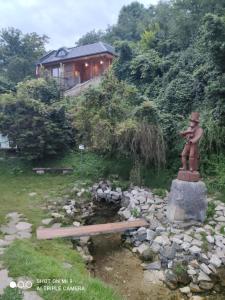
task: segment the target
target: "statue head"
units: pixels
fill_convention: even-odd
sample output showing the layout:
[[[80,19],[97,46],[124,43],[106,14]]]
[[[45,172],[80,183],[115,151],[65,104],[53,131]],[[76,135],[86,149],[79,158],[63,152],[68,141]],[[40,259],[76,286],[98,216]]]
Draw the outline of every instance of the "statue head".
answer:
[[[199,119],[200,115],[198,112],[192,112],[191,114],[189,126],[192,128],[193,128],[197,127],[199,123]]]

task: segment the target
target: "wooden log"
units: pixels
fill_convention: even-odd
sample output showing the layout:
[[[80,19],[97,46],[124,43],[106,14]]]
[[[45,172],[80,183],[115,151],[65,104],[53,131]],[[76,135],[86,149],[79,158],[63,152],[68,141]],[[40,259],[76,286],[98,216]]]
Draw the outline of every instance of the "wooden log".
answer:
[[[125,231],[129,229],[134,229],[140,227],[145,227],[149,225],[147,221],[143,219],[135,219],[137,220],[121,222],[91,225],[76,227],[54,228],[47,228],[37,229],[37,239],[49,239],[61,237],[74,237],[91,236],[101,234],[112,233],[117,232],[121,232]]]

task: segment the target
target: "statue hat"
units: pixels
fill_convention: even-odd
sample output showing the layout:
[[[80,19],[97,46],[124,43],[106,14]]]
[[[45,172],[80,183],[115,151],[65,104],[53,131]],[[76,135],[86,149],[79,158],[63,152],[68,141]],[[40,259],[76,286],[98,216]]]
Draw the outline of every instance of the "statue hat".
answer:
[[[198,112],[192,112],[191,114],[190,121],[192,121],[198,123],[199,123],[199,119],[200,115]]]

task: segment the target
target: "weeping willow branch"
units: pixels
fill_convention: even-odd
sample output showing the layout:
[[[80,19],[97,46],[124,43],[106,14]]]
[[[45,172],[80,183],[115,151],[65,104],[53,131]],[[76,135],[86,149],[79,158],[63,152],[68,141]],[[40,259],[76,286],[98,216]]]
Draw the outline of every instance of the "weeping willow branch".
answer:
[[[163,166],[166,160],[165,157],[165,145],[162,132],[158,125],[150,124],[146,122],[138,123],[132,120],[128,120],[122,123],[118,126],[117,135],[117,141],[118,147],[121,151],[126,153],[132,155],[135,161],[140,159],[146,163],[151,163],[158,167]]]

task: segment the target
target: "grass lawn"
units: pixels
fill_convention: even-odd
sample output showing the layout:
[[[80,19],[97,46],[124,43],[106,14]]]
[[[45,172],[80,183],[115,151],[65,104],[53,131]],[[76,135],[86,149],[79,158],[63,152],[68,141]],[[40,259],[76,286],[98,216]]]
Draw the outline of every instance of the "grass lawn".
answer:
[[[17,241],[10,247],[5,256],[5,260],[12,277],[26,276],[33,279],[33,286],[38,292],[41,297],[46,300],[111,300],[117,300],[121,299],[114,291],[99,280],[90,277],[81,258],[77,252],[71,249],[71,243],[60,240],[55,240],[53,241]],[[63,266],[63,261],[71,264],[72,268],[66,270]],[[52,286],[60,290],[54,291],[46,290],[46,287],[50,287]],[[72,291],[67,289],[76,286],[81,291]],[[39,279],[47,279],[50,283],[40,283]],[[65,283],[61,283],[63,279]]]

